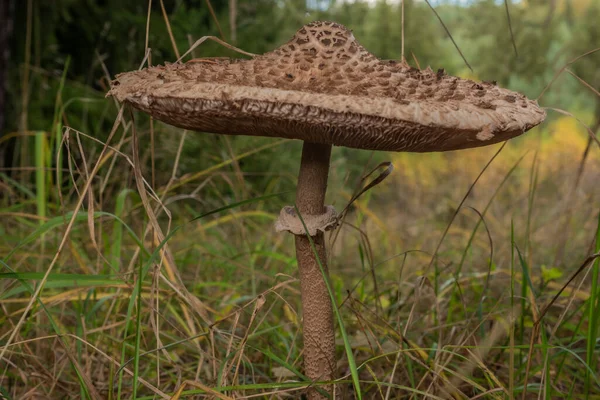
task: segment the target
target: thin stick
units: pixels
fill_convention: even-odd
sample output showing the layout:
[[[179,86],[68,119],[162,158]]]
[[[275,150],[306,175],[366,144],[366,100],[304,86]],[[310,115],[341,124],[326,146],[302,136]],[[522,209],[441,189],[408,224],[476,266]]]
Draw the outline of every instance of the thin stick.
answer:
[[[544,88],[540,94],[536,99],[536,101],[540,101],[539,100],[545,93],[548,89],[554,82],[562,73],[564,71],[572,64],[584,57],[594,53],[600,51],[600,47],[591,50],[580,55],[566,63],[562,68],[557,71],[551,80]]]
[[[401,0],[401,61],[405,63],[405,15],[404,0]]]
[[[509,11],[508,0],[504,1],[507,18],[508,23],[512,42],[516,58],[518,55],[516,44],[514,37],[511,20]]]
[[[146,26],[145,45],[145,53],[148,49],[149,41],[149,34],[150,22],[151,10],[152,0],[148,0],[148,6],[147,19]]]
[[[205,2],[214,21],[216,25],[220,35],[222,39],[224,39],[224,35],[219,23],[218,19],[212,6],[210,0],[205,0]]]
[[[577,75],[572,71],[570,69],[566,68],[565,71],[574,77],[582,84],[588,88],[590,90],[596,95],[600,97],[600,92],[593,87],[588,83]]]
[[[416,65],[419,70],[421,69],[420,64],[418,60],[413,52],[411,52],[411,54]]]
[[[166,11],[163,0],[160,0],[160,4],[163,16],[166,26],[175,54],[177,58],[180,58],[180,56],[171,28]]]
[[[197,47],[207,40],[212,40],[218,43],[231,50],[238,52],[238,53],[252,57],[256,57],[256,54],[250,53],[231,45],[228,43],[214,36],[204,36],[196,41],[182,56],[178,58],[176,62],[179,63],[186,56],[190,53]]]
[[[473,72],[473,70],[471,66],[468,62],[452,36],[450,32],[439,15],[430,3],[429,0],[424,0],[436,16],[444,29],[450,38],[463,60],[469,69]]]
[[[237,0],[229,0],[229,11],[230,33],[230,39],[233,44],[237,41]]]
[[[150,121],[150,132],[151,170],[151,182],[153,189],[156,185],[155,174],[155,143],[153,118],[151,116]],[[150,21],[152,0],[148,0],[148,7],[146,28],[145,47],[145,54],[148,54],[148,65],[150,66],[151,62],[149,50],[149,37]]]

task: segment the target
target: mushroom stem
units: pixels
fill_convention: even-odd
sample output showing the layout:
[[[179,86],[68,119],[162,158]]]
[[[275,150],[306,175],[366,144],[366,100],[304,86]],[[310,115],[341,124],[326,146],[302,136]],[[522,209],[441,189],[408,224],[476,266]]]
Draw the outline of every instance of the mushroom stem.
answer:
[[[317,251],[324,273],[322,273],[307,235],[299,235],[295,236],[296,252],[300,274],[301,293],[303,310],[304,363],[306,376],[314,381],[333,380],[336,366],[335,351],[335,337],[332,306],[325,279],[329,279],[328,274],[324,236],[323,232],[318,232],[312,239]],[[331,145],[319,144],[305,142],[303,146],[301,165],[298,180],[296,204],[301,215],[322,215],[325,211],[324,202],[327,185],[331,149]],[[309,400],[325,398],[314,389],[309,392]],[[332,386],[320,387],[331,393]]]

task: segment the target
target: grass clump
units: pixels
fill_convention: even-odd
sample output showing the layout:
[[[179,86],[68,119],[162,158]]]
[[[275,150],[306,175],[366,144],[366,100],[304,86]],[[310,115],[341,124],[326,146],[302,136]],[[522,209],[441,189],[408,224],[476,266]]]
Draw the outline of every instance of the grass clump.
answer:
[[[16,138],[18,156],[10,168],[0,169],[0,398],[222,398],[299,398],[309,385],[301,370],[300,298],[292,236],[275,234],[272,225],[282,206],[293,203],[300,144],[263,138],[220,138],[183,131],[125,112],[103,98],[107,79],[85,85],[68,79],[69,61],[56,74],[25,74],[35,88],[46,80],[50,97],[36,91],[29,106],[38,126],[20,128],[0,138],[0,145]],[[390,178],[353,203],[341,227],[329,235],[331,287],[345,335],[339,334],[336,392],[342,398],[357,398],[354,388],[360,386],[362,398],[466,399],[595,398],[600,391],[598,333],[600,302],[599,273],[600,229],[599,154],[595,141],[577,120],[561,114],[528,134],[503,146],[440,154],[374,154],[347,149],[333,149],[328,201],[340,211],[351,198],[361,175],[388,157],[396,168]],[[373,15],[388,16],[383,1],[375,7],[356,5],[368,17],[362,30],[373,30]],[[356,19],[356,11],[341,5],[330,12],[342,22]],[[451,28],[462,9],[444,5],[439,12]],[[577,116],[592,125],[598,116],[577,102]],[[245,48],[254,52],[270,48],[276,36],[264,34],[270,39]],[[147,23],[128,11],[134,37]],[[167,35],[160,40],[159,57],[167,58]],[[410,1],[413,19],[426,9]],[[382,38],[375,38],[385,54],[394,52]],[[555,100],[565,92],[550,87],[548,97]],[[492,16],[493,1],[477,5]],[[173,18],[185,18],[186,7],[173,10]],[[554,71],[546,68],[539,74],[549,82]],[[164,17],[151,9],[153,27]],[[455,37],[461,45],[469,33],[463,30]],[[491,70],[509,74],[497,61]],[[270,20],[279,9],[263,9]],[[533,2],[529,10],[538,12],[543,6]],[[465,50],[467,56],[481,51],[478,47]],[[423,47],[423,58],[436,51]],[[553,50],[556,61],[564,56]]]
[[[154,192],[145,183],[140,197],[139,164],[109,145],[101,158],[103,145],[72,132],[98,157],[88,168],[87,180],[81,161],[71,157],[70,187],[49,187],[61,191],[63,206],[56,206],[47,195],[47,216],[39,214],[40,200],[26,202],[27,193],[3,199],[3,223],[0,319],[3,359],[8,361],[1,387],[10,399],[53,376],[57,384],[41,394],[112,398],[201,394],[240,397],[262,393],[297,394],[307,387],[300,367],[299,296],[291,238],[274,234],[271,227],[279,207],[290,197],[292,184],[275,175],[265,188],[234,184],[237,155],[208,172],[175,178]],[[597,253],[598,217],[595,153],[573,189],[581,145],[569,152],[564,145],[547,143],[531,135],[518,142],[483,150],[431,155],[397,154],[393,177],[355,202],[341,229],[330,236],[332,284],[365,397],[398,396],[437,398],[469,396],[520,397],[526,387],[528,393],[547,393],[552,397],[597,390],[597,284],[598,262],[591,259],[565,290],[560,290],[589,254]],[[337,390],[347,396],[353,389],[340,341]],[[351,186],[334,185],[330,199],[350,198]],[[460,169],[481,171],[476,184],[457,211],[476,175],[456,173]],[[331,182],[342,182],[344,170],[333,168]],[[561,170],[552,163],[558,152],[565,163]],[[48,370],[48,377],[18,373]],[[198,194],[204,191],[217,194],[210,202]],[[12,192],[19,192],[18,181],[9,181]],[[216,181],[232,183],[224,191]],[[576,138],[582,132],[561,131]],[[565,221],[566,206],[574,210]]]

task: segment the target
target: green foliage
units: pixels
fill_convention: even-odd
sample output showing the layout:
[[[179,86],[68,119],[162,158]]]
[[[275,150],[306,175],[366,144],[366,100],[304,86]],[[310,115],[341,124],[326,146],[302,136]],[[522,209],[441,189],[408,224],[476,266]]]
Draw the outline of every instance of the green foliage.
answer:
[[[60,85],[57,72],[63,70],[68,56],[73,60],[67,71],[67,82],[61,89],[62,100],[67,105],[68,119],[60,122],[101,139],[111,128],[115,108],[103,98],[108,86],[106,71],[113,77],[116,73],[137,68],[142,60],[146,41],[147,3],[110,0],[64,0],[55,4],[34,1],[33,20],[32,69],[30,74],[27,124],[29,129],[48,130],[55,116],[53,99]],[[514,52],[503,3],[491,0],[473,2],[468,8],[446,1],[436,9],[474,70],[474,75],[480,79],[493,80],[534,97],[550,79],[559,64],[592,48],[598,35],[596,23],[600,6],[593,4],[579,17],[559,18],[547,2],[517,2],[509,7],[518,57]],[[288,39],[300,25],[314,19],[332,19],[349,26],[363,45],[382,58],[399,59],[401,55],[402,12],[399,2],[378,1],[373,4],[363,1],[348,2],[336,1],[308,3],[303,0],[274,1],[270,0],[238,0],[237,5],[236,46],[255,53],[268,51]],[[449,38],[427,5],[423,1],[405,0],[405,57],[413,66],[417,61],[421,67],[444,68],[450,73],[471,75]],[[222,1],[211,3],[218,19],[214,20],[204,0],[164,1],[177,50],[182,54],[194,40],[207,35],[222,36],[227,41],[231,36],[228,2]],[[188,135],[181,163],[181,172],[206,168],[214,161],[228,157],[227,153],[202,151],[206,149],[223,149],[222,140],[209,135]],[[148,45],[152,50],[152,64],[173,61],[176,57],[159,2],[153,1],[149,20]],[[564,78],[555,84],[562,90],[547,94],[547,103],[564,108],[575,103],[584,108],[591,94],[581,90],[581,84],[573,79]],[[23,65],[15,63],[9,72],[8,132],[18,128],[21,101],[20,82],[23,76]],[[176,131],[158,123],[157,145],[167,149],[157,155],[157,170],[164,170],[178,147]],[[12,47],[13,59],[25,59],[24,35],[19,34],[27,24],[26,7],[18,7],[15,17],[16,30]],[[597,87],[599,52],[573,65],[574,71],[593,86]],[[199,57],[240,55],[213,42],[206,42],[193,53]],[[245,166],[251,170],[263,170],[272,154],[266,153]],[[342,149],[343,156],[359,160],[359,164],[367,162],[373,155]],[[257,139],[235,138],[231,144],[234,151],[245,148]],[[295,163],[292,157],[276,169],[295,173]],[[350,166],[350,171],[355,178],[360,172]],[[139,114],[138,119],[148,122],[148,118]],[[297,146],[290,145],[287,151],[295,150]],[[149,141],[142,141],[146,150]],[[33,147],[31,143],[18,145]]]
[[[564,274],[562,270],[556,267],[547,267],[543,265],[542,264],[541,269],[542,277],[544,281],[558,280],[558,279],[562,278]]]
[[[577,17],[577,20],[571,22],[572,36],[568,44],[569,48],[568,54],[570,58],[574,58],[582,54],[600,48],[600,27],[598,23],[600,19],[600,3],[592,1],[587,9],[580,12],[581,15]],[[600,88],[600,68],[597,67],[600,65],[600,51],[598,51],[583,58],[572,66],[573,71],[593,88],[597,90]],[[584,90],[587,99],[599,103],[600,99],[589,90]]]

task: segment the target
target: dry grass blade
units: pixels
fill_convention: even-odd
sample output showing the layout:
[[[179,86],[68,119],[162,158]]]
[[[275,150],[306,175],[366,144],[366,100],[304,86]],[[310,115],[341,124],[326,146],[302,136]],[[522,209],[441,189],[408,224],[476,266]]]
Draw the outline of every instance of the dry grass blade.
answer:
[[[151,54],[151,48],[147,48],[145,53],[144,57],[140,63],[140,64],[138,68],[140,71],[149,59]],[[115,104],[119,104],[118,103],[115,98]]]
[[[580,59],[587,56],[600,51],[600,48],[595,48],[580,55],[576,57],[568,62],[562,67],[557,71],[551,80],[544,88],[540,94],[536,99],[538,102],[541,98],[549,88],[564,71],[572,64],[576,62]]]
[[[546,314],[563,292],[579,274],[595,260],[600,257],[600,253],[596,253],[587,257],[580,266],[571,276],[558,292],[555,295],[552,299],[540,312],[538,317],[535,322],[535,325],[539,325]]]
[[[450,385],[446,385],[443,389],[449,393],[453,389],[460,386],[461,377],[466,377],[471,375],[476,366],[486,369],[484,361],[494,345],[504,338],[508,332],[508,327],[501,323],[496,323],[484,341],[475,348],[475,351],[469,351],[469,358],[458,368],[454,377],[450,382]],[[502,391],[509,395],[505,387],[503,387],[499,381],[495,382],[500,386]],[[511,315],[518,316],[518,313],[513,309]],[[511,324],[517,320],[517,316],[511,319]],[[487,376],[493,376],[489,370],[490,374]]]
[[[57,341],[62,344],[64,348],[66,356],[68,357],[74,367],[85,383],[85,388],[88,392],[90,396],[93,400],[101,400],[102,397],[93,384],[91,379],[89,375],[85,373],[85,372],[80,364],[74,356],[76,353],[73,349],[67,348],[67,343],[62,340]]]
[[[449,230],[461,209],[463,205],[469,196],[472,192],[475,186],[485,172],[502,151],[505,147],[507,142],[504,142],[500,147],[497,152],[493,155],[480,172],[469,188],[456,209],[453,214],[442,235],[435,249],[427,268],[428,269],[432,266],[434,261]]]
[[[573,118],[586,128],[586,129],[591,139],[594,140],[600,147],[600,141],[599,139],[591,128],[581,120],[573,114],[567,111],[561,109],[549,107],[544,107],[545,109],[554,111],[556,112]]]
[[[176,56],[179,60],[180,54],[178,50],[177,46],[170,24],[166,11],[163,0],[159,0],[163,17],[165,21],[166,26],[171,42],[174,51]]]
[[[170,399],[173,400],[179,400],[182,394],[186,387],[186,386],[190,386],[198,388],[215,397],[222,400],[234,400],[234,399],[219,392],[218,392],[207,386],[198,382],[186,380],[181,385]]]
[[[35,338],[24,340],[12,343],[6,347],[10,347],[22,345],[33,342],[42,341],[64,337],[67,338],[71,338],[80,342],[94,350],[98,354],[104,358],[110,361],[110,363],[118,367],[120,366],[119,362],[101,350],[101,349],[87,341],[75,335],[71,334],[59,335],[61,336],[55,335],[40,336]],[[161,398],[166,399],[170,398],[166,394],[161,391],[142,378],[139,378],[140,383],[141,383]],[[122,370],[133,377],[133,372],[123,366]]]
[[[179,180],[170,187],[170,190],[173,190],[191,182],[201,177],[211,174],[211,173],[231,164],[235,161],[239,160],[267,149],[282,145],[286,140],[282,139],[282,140],[271,142],[259,147],[250,150],[236,156],[235,160],[226,160],[203,170],[189,175],[185,175],[179,178]],[[160,191],[164,196],[165,191],[166,192],[164,188],[161,188]]]
[[[237,4],[237,0],[229,0],[229,13],[230,35],[230,39],[234,44],[237,40],[237,15],[238,9]]]
[[[94,219],[95,209],[95,201],[94,194],[91,184],[87,190],[87,211],[88,216],[87,221],[88,223],[89,237],[98,257],[109,266],[110,263],[104,256],[96,238],[96,232]],[[90,179],[88,168],[88,163],[86,159],[84,150],[78,132],[75,136],[81,159],[82,169],[79,171],[83,171],[83,176],[86,180]],[[65,134],[62,139],[68,141],[71,135]],[[104,164],[104,160],[99,160],[100,167]],[[106,156],[113,156],[108,151]],[[74,164],[77,165],[76,160],[74,160]],[[71,129],[67,127],[66,130]]]
[[[238,314],[243,310],[258,302],[261,297],[264,299],[270,293],[277,295],[286,303],[288,303],[275,291],[281,287],[285,287],[289,290],[293,290],[288,285],[299,280],[295,278],[292,278],[285,281],[281,282],[270,288],[266,290],[257,296],[246,304],[215,321],[210,327],[211,329],[215,327],[219,324],[232,317],[238,318]],[[296,290],[296,295],[300,294]]]
[[[473,69],[466,59],[464,55],[457,44],[449,30],[435,9],[430,3],[429,0],[425,0],[425,1],[437,18],[448,35],[466,65],[469,69],[469,70],[473,72]]]
[[[359,191],[353,195],[338,217],[339,220],[343,220],[349,207],[363,194],[386,179],[393,171],[394,167],[392,163],[387,161],[381,163],[371,170],[368,174],[364,175],[361,179],[361,184],[376,171],[380,169],[384,168],[382,172],[378,175],[371,181],[365,185],[360,187]]]
[[[505,388],[494,388],[496,389],[491,389],[487,391],[481,393],[469,398],[469,400],[473,400],[485,398],[491,394],[498,393],[496,392],[501,392],[505,393],[506,392]]]
[[[600,97],[600,92],[593,87],[591,85],[581,78],[568,68],[566,68],[565,71],[574,77],[587,88],[591,91],[597,96]]]
[[[41,216],[34,214],[27,213],[21,212],[0,212],[0,217],[5,216],[10,217],[14,217],[32,219],[37,220],[44,221],[48,220],[48,217]],[[8,186],[7,189],[8,191]]]
[[[518,53],[516,43],[514,37],[509,8],[508,1],[510,0],[504,0],[504,3],[506,12],[507,20],[509,27],[511,38],[511,40],[515,54],[516,57],[518,57]]]
[[[211,0],[205,0],[205,2],[208,8],[212,18],[216,25],[218,30],[221,37],[222,38],[224,39],[224,35],[217,17],[215,12],[210,1]]]
[[[250,319],[248,323],[248,327],[239,345],[239,353],[237,357],[237,361],[236,366],[234,370],[234,375],[232,381],[234,384],[237,380],[238,376],[242,359],[243,358],[244,350],[249,335],[250,329],[255,320],[257,315],[260,310],[264,305],[266,301],[265,296],[259,295],[256,299],[255,306],[252,312]]]
[[[151,182],[153,189],[156,184],[155,169],[155,144],[154,125],[154,121],[152,117],[150,119],[150,142],[151,170]],[[151,66],[151,58],[148,45],[149,44],[150,24],[150,20],[152,7],[152,0],[148,0],[148,9],[146,25],[145,42],[145,53],[148,54],[148,65]],[[161,5],[163,1],[161,0]]]
[[[494,244],[493,240],[492,235],[483,215],[480,211],[473,207],[468,206],[467,208],[475,212],[479,216],[480,220],[484,226],[488,239],[490,247],[489,261],[487,271],[487,275],[485,279],[485,282],[480,299],[480,303],[483,302],[485,296],[488,289],[491,274],[492,270],[492,266],[494,257]]]
[[[74,208],[72,216],[66,228],[58,248],[43,277],[40,281],[26,308],[7,341],[2,347],[0,354],[1,361],[8,346],[11,344],[25,321],[33,305],[38,298],[49,276],[58,260],[62,250],[66,243],[79,211],[85,199],[85,195],[80,195]],[[86,180],[82,193],[86,193],[90,187],[94,178],[99,170],[102,160],[110,142],[115,134],[121,121],[123,114],[123,108],[121,108],[114,123],[110,133],[96,163],[90,174],[89,179]]]
[[[405,59],[405,7],[404,0],[401,0],[401,61],[403,62],[407,61]],[[389,395],[389,390],[388,393]]]
[[[183,149],[184,145],[187,135],[187,130],[183,130],[183,131],[176,153],[170,178],[166,186],[166,189],[164,190],[160,199],[160,202],[163,203],[169,191],[170,187],[177,178],[176,174],[179,166],[180,159]]]
[[[533,352],[535,343],[538,339],[541,327],[541,323],[546,314],[563,292],[579,274],[595,260],[600,257],[600,253],[596,253],[587,257],[576,271],[571,276],[558,292],[555,295],[552,299],[539,313],[539,314],[535,320],[531,336],[527,358],[528,362],[526,367],[524,381],[523,385],[524,389],[522,393],[522,399],[526,400],[527,392],[527,387],[531,366]]]
[[[412,51],[411,53],[412,57],[414,62],[418,69],[421,69],[420,64],[416,56]]]
[[[148,49],[149,41],[150,21],[151,12],[152,6],[152,0],[148,0],[148,8],[146,24],[145,41],[145,53]],[[162,5],[162,0],[161,3]]]
[[[550,332],[550,336],[555,336],[560,326],[564,321],[566,316],[571,310],[573,303],[577,300],[587,300],[589,297],[582,299],[578,295],[579,293],[586,292],[581,290],[582,287],[589,275],[592,269],[588,269],[583,275],[580,280],[577,286],[573,287],[568,297],[567,305],[562,306],[565,308],[557,319],[554,328]],[[564,285],[557,289],[560,291],[564,289]],[[587,292],[588,296],[591,293]]]
[[[231,50],[247,56],[254,57],[256,56],[256,54],[250,53],[236,47],[214,36],[204,36],[196,41],[182,56],[178,58],[176,62],[181,62],[181,60],[189,54],[196,48],[200,45],[207,40],[211,40],[216,42]]]
[[[156,215],[151,206],[147,195],[141,170],[141,164],[139,159],[138,142],[137,134],[135,128],[135,124],[132,124],[133,127],[132,132],[133,138],[132,143],[134,170],[134,174],[137,188],[143,205],[155,234],[157,244],[164,243],[164,247],[160,250],[162,258],[172,272],[172,277],[177,279],[171,283],[178,292],[184,294],[185,299],[189,302],[197,313],[207,324],[211,324],[206,308],[201,301],[190,294],[182,283],[182,281],[176,269],[174,259],[169,247],[165,240],[165,236],[157,220]],[[133,112],[131,116],[133,121]]]

